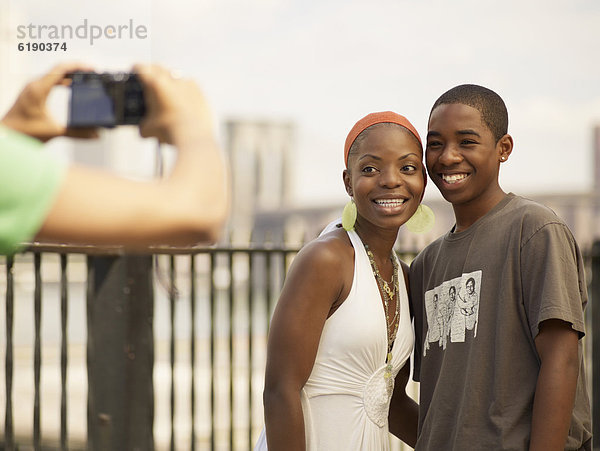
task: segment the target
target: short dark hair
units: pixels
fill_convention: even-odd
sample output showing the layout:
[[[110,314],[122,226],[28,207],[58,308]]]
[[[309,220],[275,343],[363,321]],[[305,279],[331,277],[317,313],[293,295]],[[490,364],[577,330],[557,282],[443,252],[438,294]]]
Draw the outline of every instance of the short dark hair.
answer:
[[[480,112],[482,119],[494,136],[496,142],[508,132],[508,114],[506,106],[503,100],[498,94],[491,90],[482,86],[471,84],[464,84],[455,87],[447,91],[438,98],[431,109],[430,116],[437,107],[443,104],[449,104],[460,103],[475,108]]]

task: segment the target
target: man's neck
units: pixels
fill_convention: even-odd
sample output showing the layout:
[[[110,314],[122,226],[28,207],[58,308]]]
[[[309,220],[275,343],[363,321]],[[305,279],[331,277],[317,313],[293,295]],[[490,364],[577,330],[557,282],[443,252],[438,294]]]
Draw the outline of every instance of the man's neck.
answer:
[[[454,232],[461,232],[467,229],[490,211],[508,195],[498,187],[498,190],[486,195],[483,195],[465,204],[461,204],[453,205],[456,223],[456,227]]]

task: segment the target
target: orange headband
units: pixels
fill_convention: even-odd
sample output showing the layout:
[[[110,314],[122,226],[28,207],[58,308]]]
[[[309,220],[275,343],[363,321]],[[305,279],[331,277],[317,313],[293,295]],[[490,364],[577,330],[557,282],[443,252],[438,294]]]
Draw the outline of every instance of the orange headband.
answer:
[[[405,128],[413,134],[418,140],[422,148],[422,143],[418,133],[412,124],[402,115],[389,111],[379,112],[369,114],[357,122],[350,131],[346,139],[344,149],[344,160],[346,168],[348,167],[348,156],[350,148],[356,139],[366,128],[379,123],[395,123]]]
[[[405,128],[415,136],[422,148],[422,143],[419,134],[410,121],[403,116],[394,112],[388,111],[380,112],[371,113],[359,120],[350,131],[345,141],[344,150],[344,162],[347,169],[348,167],[348,157],[350,148],[356,139],[366,128],[379,123],[392,123],[397,124]],[[427,183],[427,176],[424,164],[423,166],[424,184],[424,189]]]

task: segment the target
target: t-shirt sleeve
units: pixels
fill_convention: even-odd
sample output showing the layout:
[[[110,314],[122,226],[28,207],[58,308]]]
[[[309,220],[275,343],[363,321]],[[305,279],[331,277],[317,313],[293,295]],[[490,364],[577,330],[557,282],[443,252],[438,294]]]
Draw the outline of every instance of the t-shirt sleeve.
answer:
[[[39,230],[58,192],[67,167],[41,150],[42,144],[34,139],[11,130],[0,125],[0,254],[12,254],[19,250],[21,243],[31,240]]]
[[[540,322],[550,319],[558,319],[570,323],[573,329],[579,332],[581,338],[584,334],[584,325],[583,310],[587,302],[587,294],[582,256],[578,247],[567,226],[559,222],[545,224],[530,237],[523,245],[521,251],[521,261],[524,301],[530,328],[533,338],[538,335]]]

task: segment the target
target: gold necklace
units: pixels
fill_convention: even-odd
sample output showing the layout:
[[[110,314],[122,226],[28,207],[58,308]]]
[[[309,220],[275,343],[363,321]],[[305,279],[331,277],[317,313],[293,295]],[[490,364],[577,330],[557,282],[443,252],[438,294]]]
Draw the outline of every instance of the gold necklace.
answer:
[[[389,314],[389,303],[399,291],[398,278],[398,265],[396,260],[393,255],[393,249],[390,257],[393,267],[392,281],[388,284],[382,277],[375,261],[374,255],[366,243],[364,246],[370,262],[373,272],[381,290],[383,297],[386,322],[387,348],[386,361],[385,359],[386,366],[384,376],[390,383],[392,376],[392,367],[391,363],[392,357],[392,350],[399,326],[399,321],[397,321],[399,314],[399,296],[396,300],[394,317],[390,323]],[[389,285],[393,285],[390,290]]]

